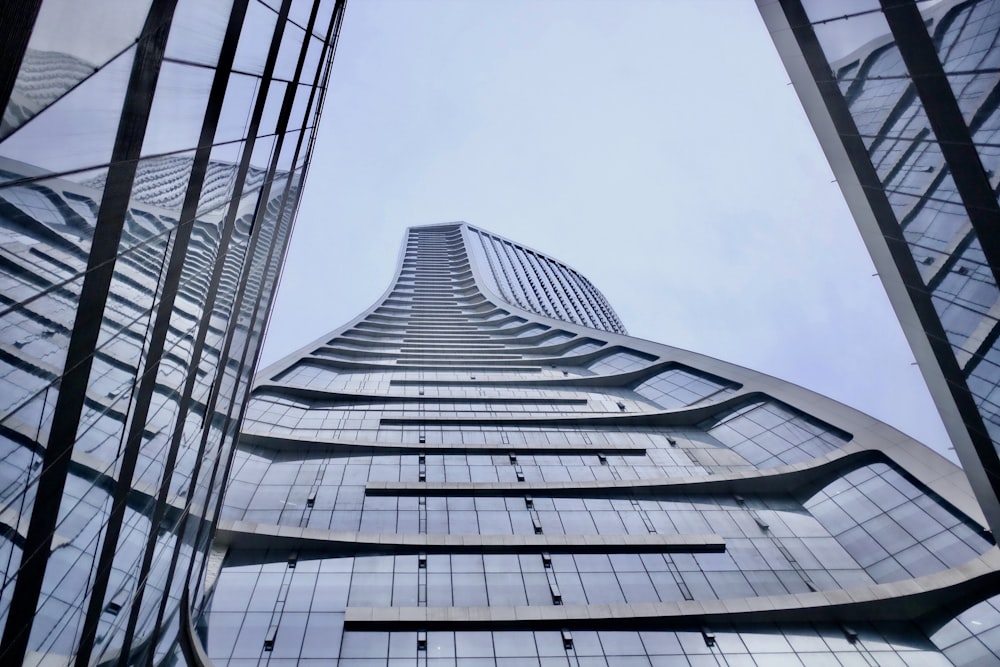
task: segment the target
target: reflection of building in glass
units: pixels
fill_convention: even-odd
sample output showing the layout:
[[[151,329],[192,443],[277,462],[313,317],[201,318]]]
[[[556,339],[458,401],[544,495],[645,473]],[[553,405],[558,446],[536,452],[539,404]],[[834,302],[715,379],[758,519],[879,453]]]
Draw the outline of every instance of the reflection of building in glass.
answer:
[[[838,179],[939,408],[958,455],[994,532],[1000,529],[1000,289],[1000,207],[997,200],[1000,176],[1000,1],[984,0],[917,3],[909,0],[843,4],[809,0],[758,1],[759,7]]]
[[[8,3],[0,11],[7,42],[0,66],[0,279],[0,554],[4,576],[0,593],[0,664],[154,664],[192,661],[190,610],[202,605],[207,554],[247,390],[296,206],[344,6],[332,1],[46,0],[39,3]]]
[[[963,471],[908,437],[852,409],[770,377],[682,350],[629,337],[603,296],[579,272],[543,254],[466,224],[413,227],[405,240],[394,283],[378,303],[352,322],[258,374],[248,407],[208,574],[207,653],[216,664],[234,666],[276,660],[302,664],[467,666],[562,665],[906,665],[987,664],[1000,613],[986,598],[996,588],[1000,558]]]

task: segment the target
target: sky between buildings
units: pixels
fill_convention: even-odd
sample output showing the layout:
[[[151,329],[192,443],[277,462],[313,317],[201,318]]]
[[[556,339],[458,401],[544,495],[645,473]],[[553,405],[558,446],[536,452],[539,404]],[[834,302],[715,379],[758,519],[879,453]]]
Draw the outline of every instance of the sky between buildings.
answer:
[[[696,351],[786,379],[856,407],[914,436],[955,460],[942,426],[843,199],[752,0],[353,0],[347,8],[311,169],[261,362],[261,368],[349,321],[378,299],[390,282],[406,226],[463,220],[560,258],[590,278],[609,300],[632,335]]]

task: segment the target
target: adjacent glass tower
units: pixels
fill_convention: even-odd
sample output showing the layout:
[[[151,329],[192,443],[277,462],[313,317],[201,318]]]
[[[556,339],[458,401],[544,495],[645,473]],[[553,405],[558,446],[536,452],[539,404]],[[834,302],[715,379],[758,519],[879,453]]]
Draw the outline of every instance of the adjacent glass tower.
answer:
[[[970,665],[996,662],[1000,622],[999,553],[963,471],[912,439],[852,409],[770,377],[683,350],[629,337],[606,299],[584,276],[557,259],[462,222],[409,229],[394,281],[381,300],[357,319],[258,374],[246,414],[204,586],[211,593],[200,620],[208,657],[218,665],[460,666],[843,665]]]
[[[868,0],[844,5],[817,0],[758,0],[759,8],[829,160],[936,401],[958,455],[994,532],[1000,530],[1000,209],[996,195],[1000,189],[1000,5],[997,0],[918,2],[911,0]]]
[[[0,359],[0,630],[0,663],[7,665],[145,665],[196,661],[188,614],[203,598],[204,569],[238,425],[308,161],[344,4],[327,0],[23,0],[0,5],[4,35],[0,49]]]

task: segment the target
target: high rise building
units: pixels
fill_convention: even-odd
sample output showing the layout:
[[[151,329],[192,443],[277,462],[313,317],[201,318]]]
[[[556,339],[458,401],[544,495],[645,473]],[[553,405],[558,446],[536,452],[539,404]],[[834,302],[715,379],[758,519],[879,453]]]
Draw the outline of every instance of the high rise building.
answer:
[[[0,572],[0,665],[181,665],[195,660],[188,611],[202,599],[207,550],[220,507],[229,461],[308,162],[343,10],[335,0],[17,0],[0,4],[0,282]]]
[[[1000,555],[963,471],[939,455],[872,417],[783,381],[698,354],[630,337],[604,297],[584,276],[557,259],[462,222],[411,228],[403,243],[395,279],[381,299],[360,317],[259,373],[251,395],[204,584],[210,593],[199,622],[208,657],[217,665],[462,666],[566,666],[985,665],[1000,659]]]
[[[1000,221],[997,193],[1000,188],[1000,42],[1000,2],[989,0],[921,2],[898,0],[844,4],[809,0],[758,0],[759,8],[830,163],[935,400],[958,455],[994,532],[1000,530]]]

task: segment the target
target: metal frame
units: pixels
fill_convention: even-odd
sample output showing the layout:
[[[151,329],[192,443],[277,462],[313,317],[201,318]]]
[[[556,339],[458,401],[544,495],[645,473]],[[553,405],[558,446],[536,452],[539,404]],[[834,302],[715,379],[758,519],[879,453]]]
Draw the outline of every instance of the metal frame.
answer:
[[[758,5],[842,189],[923,374],[974,491],[994,533],[1000,532],[1000,459],[965,379],[966,375],[957,360],[898,221],[870,159],[869,154],[800,0],[758,1]],[[920,14],[912,0],[886,0],[895,30],[906,31],[905,46],[898,44],[901,52],[934,47],[921,18],[918,26],[913,24],[913,13]],[[935,132],[941,123],[950,126],[944,130],[951,139],[961,141],[962,131],[954,128],[957,105],[949,89],[950,100],[933,101],[925,112],[939,116],[932,122]],[[952,169],[954,179],[968,207],[967,195],[979,203],[981,184],[976,185],[982,166],[977,156],[974,164]],[[916,92],[920,97],[937,95],[939,85],[948,83],[940,78],[936,81],[922,81]],[[962,162],[971,144],[967,128],[962,120],[967,147],[949,147],[950,160]],[[970,220],[976,217],[976,224],[989,226],[989,209],[970,210]],[[1000,244],[1000,236],[995,230],[983,240],[984,253],[988,244]],[[992,245],[991,254],[1000,258],[1000,245]],[[918,66],[928,68],[925,53]],[[1000,264],[992,263],[995,276]],[[944,76],[938,61],[937,74]]]
[[[115,476],[99,475],[111,498],[106,526],[98,538],[95,574],[88,585],[90,600],[81,600],[82,631],[72,659],[78,667],[90,664],[127,507],[138,508],[151,520],[148,532],[135,533],[146,548],[135,568],[136,582],[119,655],[104,660],[152,664],[177,576],[185,576],[183,606],[190,603],[188,582],[202,560],[197,553],[182,565],[181,552],[211,540],[224,491],[220,483],[231,459],[244,396],[250,386],[250,374],[258,358],[265,325],[293,222],[335,47],[333,40],[343,16],[345,0],[333,0],[326,37],[313,30],[321,3],[313,1],[294,75],[283,95],[271,153],[263,167],[266,180],[254,193],[257,204],[251,231],[239,254],[230,248],[241,205],[254,200],[244,195],[256,141],[293,0],[284,0],[280,11],[260,2],[278,15],[259,84],[249,129],[236,170],[235,187],[228,200],[201,314],[192,328],[195,340],[177,396],[178,406],[170,439],[163,444],[163,471],[156,487],[133,480],[156,392],[161,360],[170,355],[167,344],[198,207],[249,0],[234,0],[220,51],[176,229],[171,229],[155,298],[143,306],[151,309],[129,405],[127,426]],[[26,536],[16,537],[26,549],[14,587],[0,657],[15,664],[25,658],[69,470],[92,472],[86,461],[78,461],[74,448],[96,352],[145,135],[177,0],[154,0],[139,37],[110,163],[109,169],[70,341],[44,460]],[[213,376],[198,380],[208,335],[219,335],[220,357],[206,406],[206,423],[198,442],[192,487],[197,489],[182,506],[169,497],[195,390]],[[0,92],[5,102],[9,98],[41,1],[16,0],[0,8],[0,26],[6,55],[0,64]],[[151,634],[135,642],[148,578],[154,567],[166,569],[166,585]],[[240,271],[240,281],[233,297],[228,330],[220,332],[213,323],[219,287],[226,269]],[[283,144],[293,160],[287,175],[281,175],[287,190],[270,201],[270,193]],[[156,552],[158,529],[165,520],[177,531],[171,553]],[[304,97],[305,86],[311,86],[303,118],[295,128],[286,127],[297,93]],[[299,83],[309,47],[323,46],[310,82]],[[233,396],[219,394],[222,378],[232,379]],[[214,447],[216,461],[203,462],[204,453]],[[61,174],[33,174],[31,179],[58,178]],[[286,133],[298,131],[294,146],[285,140]],[[220,400],[228,402],[224,415],[215,413]],[[193,502],[204,494],[204,508]],[[299,186],[293,194],[287,188],[292,182]],[[248,323],[239,317],[240,312],[250,315]]]
[[[206,113],[181,214],[178,235],[175,239],[169,268],[148,357],[158,363],[168,328],[190,237],[217,128],[218,122],[249,0],[236,0],[232,7],[207,104]],[[129,616],[119,664],[124,667],[129,656],[156,545],[158,529],[166,514],[167,498],[199,363],[209,318],[204,315],[199,330],[200,341],[194,346],[183,393],[179,401],[178,414],[164,467],[164,473],[150,523],[150,529],[138,577],[138,585]],[[141,430],[155,386],[156,373],[155,369],[144,376],[139,405],[145,405],[144,411],[136,410],[129,439],[138,445],[142,437]],[[93,597],[87,620],[95,625],[101,609],[91,618],[94,609]],[[182,540],[179,534],[173,551],[179,554]],[[224,256],[224,246],[220,243],[219,256]],[[125,481],[120,477],[119,486]]]
[[[23,551],[24,556],[15,586],[2,642],[5,647],[0,656],[13,664],[23,662],[40,594],[74,444],[86,395],[94,354],[101,329],[106,300],[113,277],[117,252],[144,136],[168,36],[176,0],[154,0],[139,38],[108,173],[107,185],[100,208],[74,326],[68,349],[37,492]]]

